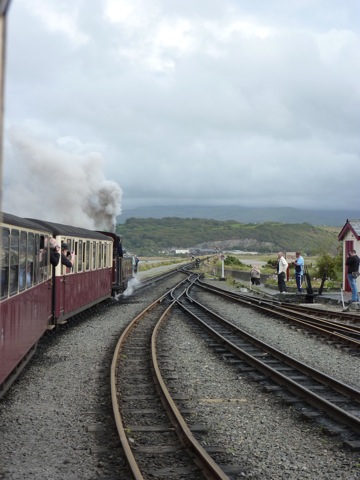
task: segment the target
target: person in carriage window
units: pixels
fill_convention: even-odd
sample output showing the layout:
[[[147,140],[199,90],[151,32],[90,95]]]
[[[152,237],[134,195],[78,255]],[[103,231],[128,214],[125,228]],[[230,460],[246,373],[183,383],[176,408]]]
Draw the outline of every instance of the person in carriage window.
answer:
[[[73,267],[75,256],[74,252],[70,252],[68,244],[62,242],[61,247],[61,263],[72,270]]]
[[[50,238],[50,262],[53,266],[57,266],[59,262],[60,258],[60,248],[55,238]]]

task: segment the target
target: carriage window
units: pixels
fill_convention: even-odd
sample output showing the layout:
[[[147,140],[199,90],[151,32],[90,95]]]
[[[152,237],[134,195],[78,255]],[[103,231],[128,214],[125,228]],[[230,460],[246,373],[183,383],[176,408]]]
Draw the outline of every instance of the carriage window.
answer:
[[[65,255],[68,260],[71,260],[71,255],[70,257],[71,252],[75,252],[75,258],[72,267],[70,267],[66,266],[62,261],[61,264],[61,269],[62,275],[63,275],[75,272],[76,268],[77,243],[73,239],[69,238],[62,238],[61,241],[61,245],[65,244],[69,247],[67,251],[62,250],[61,256]]]
[[[11,230],[10,249],[10,295],[16,294],[18,290],[19,270],[19,230]]]
[[[97,268],[101,268],[102,264],[102,245],[99,241],[98,248],[98,263]]]
[[[40,276],[40,280],[43,281],[47,280],[48,276],[49,264],[50,266],[49,257],[49,252],[48,237],[43,236],[45,235],[40,235],[40,247],[39,256]]]
[[[78,246],[77,258],[78,262],[78,267],[77,271],[82,272],[83,270],[83,241],[79,239]]]
[[[90,268],[90,241],[86,241],[85,254],[85,269],[87,272]]]
[[[1,242],[0,247],[0,254],[1,276],[0,291],[1,299],[8,297],[9,285],[9,258],[10,236],[10,232],[8,228],[3,228],[1,237],[0,242]]]
[[[110,245],[111,244],[107,243],[105,245],[105,260],[104,258],[105,263],[105,267],[109,267],[110,265],[109,261],[110,257]]]
[[[96,243],[94,240],[92,247],[92,269],[96,269]]]
[[[28,233],[27,252],[27,267],[26,265],[27,273],[26,280],[27,288],[28,288],[33,285],[34,280],[35,250],[35,238],[34,233]]]
[[[104,257],[103,262],[104,260],[103,267],[106,268],[107,266],[107,244],[105,244],[103,245],[104,249]]]
[[[40,280],[40,257],[39,259],[40,252],[40,236],[39,234],[35,234],[35,245],[34,252],[35,256],[34,275],[34,283],[37,284]]]
[[[26,285],[26,264],[27,242],[27,233],[23,231],[21,232],[20,233],[20,239],[19,260],[19,291],[21,291],[25,289]]]

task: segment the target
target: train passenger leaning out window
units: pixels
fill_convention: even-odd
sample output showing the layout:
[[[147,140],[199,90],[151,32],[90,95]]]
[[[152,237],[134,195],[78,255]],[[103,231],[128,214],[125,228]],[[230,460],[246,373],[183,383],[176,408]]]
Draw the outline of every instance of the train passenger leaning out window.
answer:
[[[62,243],[61,246],[61,263],[70,269],[73,268],[75,256],[74,252],[70,252],[69,249],[68,245],[66,243]]]
[[[58,244],[57,243],[56,239],[52,238],[50,238],[50,262],[53,266],[57,266],[59,262],[60,258],[60,248]]]

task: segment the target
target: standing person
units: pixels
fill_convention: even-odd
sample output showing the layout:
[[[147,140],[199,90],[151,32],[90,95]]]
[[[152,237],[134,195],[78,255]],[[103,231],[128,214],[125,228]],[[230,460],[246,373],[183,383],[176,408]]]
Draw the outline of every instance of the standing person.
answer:
[[[117,248],[119,257],[123,257],[123,250],[121,237],[119,234],[117,237]]]
[[[285,258],[283,252],[279,252],[278,255],[277,270],[278,282],[278,286],[280,293],[285,293],[286,291],[286,282],[285,284],[286,272],[288,267],[288,263]]]
[[[359,298],[357,286],[356,281],[359,274],[359,266],[360,260],[356,253],[356,250],[351,250],[348,254],[346,261],[346,265],[348,266],[347,276],[350,287],[351,288],[352,296],[351,302],[359,302]]]
[[[137,273],[138,269],[139,258],[135,255],[134,260],[134,273]]]
[[[302,256],[301,257],[301,252],[296,252],[296,259],[293,263],[295,267],[295,277],[297,288],[297,290],[300,294],[302,291],[302,283],[304,272],[304,260]]]
[[[250,277],[252,286],[253,285],[260,285],[260,271],[255,265],[250,272]]]
[[[73,267],[75,256],[74,252],[70,252],[69,249],[68,245],[66,243],[62,243],[61,246],[61,263],[67,267],[71,269]]]

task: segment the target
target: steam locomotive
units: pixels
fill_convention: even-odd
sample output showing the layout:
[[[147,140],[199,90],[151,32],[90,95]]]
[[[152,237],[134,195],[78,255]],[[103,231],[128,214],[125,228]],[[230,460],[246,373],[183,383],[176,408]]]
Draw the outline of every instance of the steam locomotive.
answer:
[[[93,231],[78,227],[39,220],[22,218],[6,213],[0,214],[0,267],[1,271],[0,284],[0,398],[6,392],[33,354],[39,340],[46,331],[66,322],[69,318],[90,307],[126,290],[129,281],[133,276],[133,257],[123,258],[120,236],[110,232]],[[51,249],[54,244],[60,246],[65,243],[75,255],[72,268],[69,268],[61,258],[56,266],[51,264]]]

